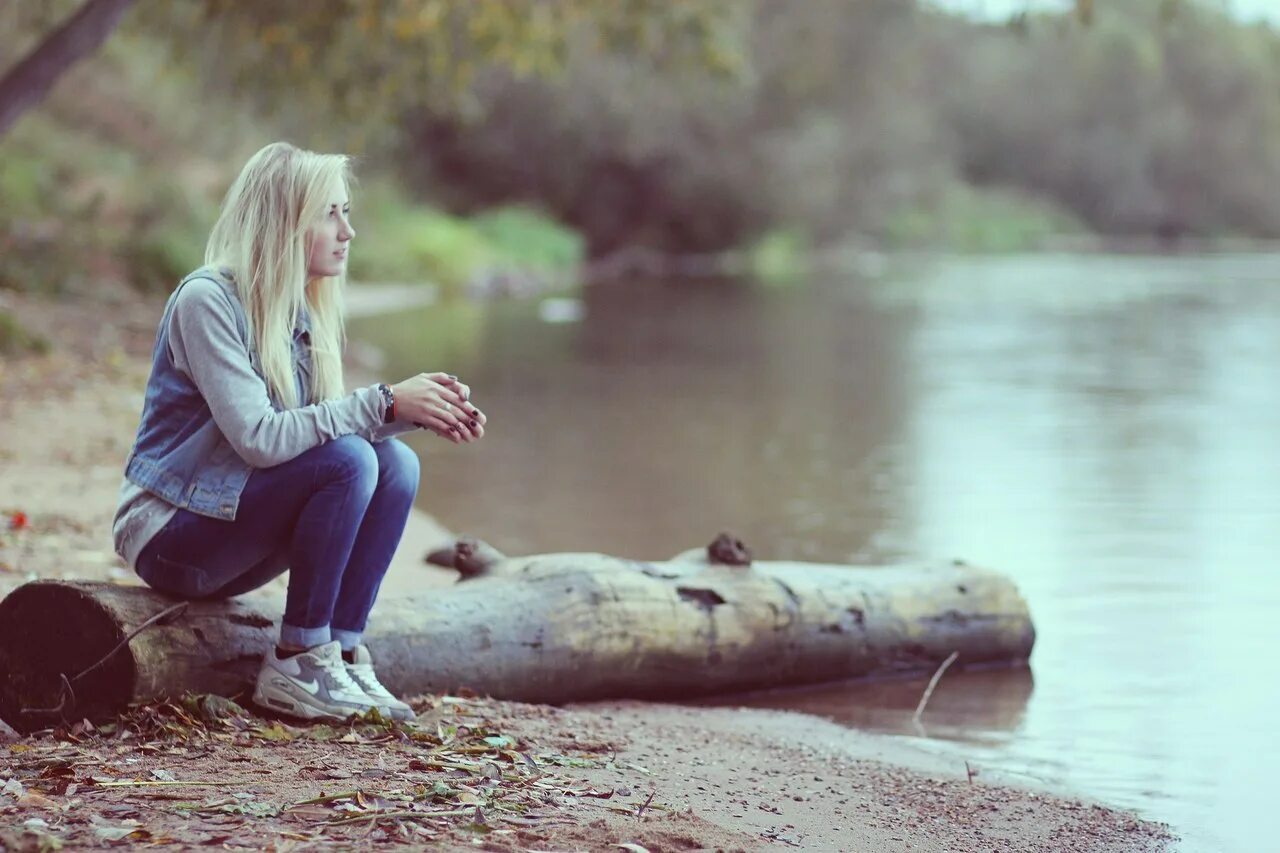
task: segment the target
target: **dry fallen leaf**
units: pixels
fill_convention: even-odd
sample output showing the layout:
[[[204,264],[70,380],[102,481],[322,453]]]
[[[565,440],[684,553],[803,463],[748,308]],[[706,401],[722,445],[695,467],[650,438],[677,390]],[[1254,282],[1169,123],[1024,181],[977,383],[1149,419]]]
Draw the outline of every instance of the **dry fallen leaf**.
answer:
[[[29,791],[18,799],[18,805],[36,808],[44,808],[54,810],[61,810],[60,804],[53,800],[35,791]]]

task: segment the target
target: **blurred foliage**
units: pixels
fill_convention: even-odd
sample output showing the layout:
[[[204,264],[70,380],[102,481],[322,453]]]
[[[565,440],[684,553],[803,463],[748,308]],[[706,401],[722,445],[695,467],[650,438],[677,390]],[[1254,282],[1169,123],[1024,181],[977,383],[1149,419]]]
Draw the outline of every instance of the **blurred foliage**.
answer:
[[[102,202],[101,194],[86,186],[78,195],[66,192],[74,163],[85,151],[79,140],[53,131],[53,123],[42,117],[28,121],[7,145],[0,161],[0,195],[5,202],[0,211],[0,288],[61,293],[80,272],[76,267],[99,221]]]
[[[130,26],[171,40],[176,61],[194,61],[207,77],[223,80],[244,100],[293,125],[316,127],[315,115],[324,115],[322,137],[331,145],[354,150],[374,149],[393,134],[398,120],[407,111],[427,105],[443,109],[466,109],[468,89],[481,68],[501,66],[517,77],[551,76],[563,71],[569,41],[576,40],[602,56],[628,55],[659,69],[697,68],[700,73],[728,74],[741,67],[730,23],[740,16],[733,0],[610,0],[467,0],[276,0],[270,3],[246,3],[239,0],[199,0],[187,3],[141,4]]]
[[[1280,235],[1280,123],[1280,38],[1269,26],[1240,26],[1214,10],[1168,0],[1135,0],[1095,10],[1092,27],[1083,30],[1049,15],[1033,18],[1016,27],[977,27],[941,19],[927,43],[931,76],[956,83],[938,88],[939,125],[951,133],[959,172],[973,183],[1010,185],[1057,201],[1094,228],[1108,234],[1151,235],[1169,239],[1230,233],[1273,238]]]
[[[409,115],[403,160],[415,186],[463,210],[522,200],[539,202],[585,234],[592,256],[635,244],[680,253],[747,245],[773,229],[798,227],[820,246],[849,240],[980,249],[1026,249],[1081,230],[1167,239],[1232,234],[1272,239],[1280,235],[1280,197],[1270,190],[1280,177],[1280,38],[1270,27],[1237,25],[1220,12],[1173,0],[1140,0],[1097,9],[1081,3],[1072,14],[1021,14],[1005,25],[980,24],[899,0],[787,2],[755,0],[743,31],[746,71],[726,78],[639,65],[633,59],[570,49],[564,76],[520,79],[500,67],[476,77],[471,111],[423,108]]]
[[[913,6],[898,0],[871,0],[855,4],[793,4],[778,0],[744,5],[755,12],[743,37],[751,73],[725,77],[649,68],[624,55],[604,57],[571,44],[566,75],[553,79],[518,79],[503,69],[491,69],[470,89],[478,108],[470,113],[425,109],[410,117],[404,159],[417,188],[442,194],[463,210],[516,200],[536,200],[584,234],[592,257],[635,245],[671,251],[700,252],[744,244],[778,223],[799,222],[820,239],[842,234],[864,221],[862,214],[882,200],[906,193],[912,181],[910,166],[932,158],[927,145],[904,144],[905,130],[918,122],[916,109],[904,110],[893,92],[919,84],[912,66],[895,58],[895,34],[909,35]],[[865,131],[851,133],[854,116]],[[897,182],[880,180],[892,170]]]
[[[1135,237],[1280,236],[1280,35],[1271,27],[1240,24],[1191,0],[1134,0],[1121,4],[1076,3],[1067,13],[1022,13],[1001,24],[975,23],[912,0],[618,0],[471,0],[281,0],[271,3],[195,0],[184,3],[140,2],[100,55],[71,72],[50,98],[0,141],[0,286],[62,291],[109,274],[160,291],[197,262],[222,193],[246,155],[273,138],[362,154],[352,275],[364,279],[434,280],[456,290],[484,269],[560,270],[627,247],[698,253],[746,247],[752,266],[776,282],[793,278],[807,249],[852,243],[990,251],[1026,249],[1086,230]],[[0,53],[21,56],[81,0],[0,4]]]
[[[22,327],[13,316],[7,311],[0,309],[0,356],[16,356],[31,353],[43,353],[49,350],[49,342],[44,338]]]
[[[124,282],[143,292],[167,293],[182,275],[202,262],[205,240],[224,191],[245,156],[279,134],[269,118],[248,111],[234,94],[204,87],[194,68],[168,65],[171,47],[153,37],[125,31],[112,38],[99,56],[70,72],[51,98],[0,140],[0,230],[0,287],[62,295],[90,288],[106,278]],[[560,273],[573,269],[583,256],[580,238],[529,207],[503,208],[468,221],[410,200],[386,173],[358,168],[362,178],[355,194],[358,240],[351,267],[356,277],[435,282],[454,290],[485,268],[514,266]],[[0,49],[32,41],[33,28],[51,25],[60,15],[12,16],[12,9],[0,13],[0,23],[13,25],[0,34]],[[200,109],[190,108],[198,92]]]

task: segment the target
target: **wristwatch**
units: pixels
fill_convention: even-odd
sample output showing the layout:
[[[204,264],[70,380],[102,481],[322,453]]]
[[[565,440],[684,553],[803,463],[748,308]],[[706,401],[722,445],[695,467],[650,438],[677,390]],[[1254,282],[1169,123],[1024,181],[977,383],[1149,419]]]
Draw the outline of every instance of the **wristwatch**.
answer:
[[[392,423],[395,419],[395,401],[394,394],[390,386],[384,383],[379,383],[377,387],[385,402],[386,406],[383,422],[387,424]]]

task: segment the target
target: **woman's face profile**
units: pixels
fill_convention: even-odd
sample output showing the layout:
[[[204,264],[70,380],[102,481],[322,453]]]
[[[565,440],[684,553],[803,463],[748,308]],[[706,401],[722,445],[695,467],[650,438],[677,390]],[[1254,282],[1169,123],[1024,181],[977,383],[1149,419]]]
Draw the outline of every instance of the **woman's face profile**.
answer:
[[[327,277],[340,275],[346,269],[348,249],[355,232],[349,222],[350,202],[345,190],[341,190],[329,199],[319,222],[308,229],[310,244],[308,263],[308,277]]]

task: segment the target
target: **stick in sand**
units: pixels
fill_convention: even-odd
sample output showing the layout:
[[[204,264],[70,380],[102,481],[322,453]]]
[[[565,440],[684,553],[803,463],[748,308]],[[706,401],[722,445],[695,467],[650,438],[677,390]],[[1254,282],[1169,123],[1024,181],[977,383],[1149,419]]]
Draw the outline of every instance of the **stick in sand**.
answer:
[[[958,656],[958,651],[953,651],[945,660],[931,678],[913,714],[913,722],[918,728],[922,728],[920,724],[920,718],[928,702],[942,675]]]

